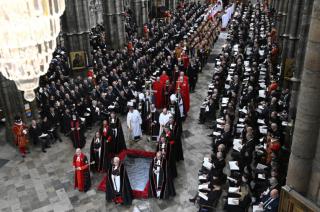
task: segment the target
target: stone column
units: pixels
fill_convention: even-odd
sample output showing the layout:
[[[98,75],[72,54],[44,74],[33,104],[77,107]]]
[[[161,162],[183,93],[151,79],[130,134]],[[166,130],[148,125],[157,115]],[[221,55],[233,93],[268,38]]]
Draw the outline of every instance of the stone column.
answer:
[[[166,6],[166,1],[164,0],[153,0],[152,5],[153,16],[158,18],[161,17],[161,14],[159,14],[160,10],[160,8],[162,8]]]
[[[138,33],[141,37],[143,34],[143,28],[144,24],[148,23],[148,13],[149,15],[148,1],[146,0],[132,0],[132,6],[137,26]]]
[[[310,181],[312,167],[312,163],[315,156],[320,124],[320,100],[319,96],[320,92],[320,50],[319,52],[320,44],[320,32],[319,27],[320,21],[318,15],[320,11],[320,0],[315,0],[314,3],[309,32],[305,59],[301,82],[299,99],[297,109],[297,114],[294,131],[288,170],[287,177],[287,184],[295,190],[303,195],[307,195],[308,190],[312,193],[312,189],[308,189],[309,186],[319,186],[314,184],[312,185]]]
[[[68,52],[81,51],[85,51],[90,64],[91,60],[91,53],[89,33],[91,27],[89,18],[90,14],[89,9],[89,0],[66,0],[66,7],[64,15],[62,17],[62,29],[66,39],[66,47]]]
[[[301,74],[303,70],[303,67],[308,36],[310,24],[312,9],[313,4],[313,0],[303,0],[303,6],[299,5],[295,5],[297,10],[302,10],[302,16],[300,20],[297,28],[297,32],[296,36],[290,32],[288,47],[288,58],[294,55],[295,61],[294,67],[293,76],[291,80],[293,84],[292,86],[290,103],[289,110],[289,115],[290,119],[294,118],[295,116],[297,104]]]
[[[282,32],[281,30],[279,33],[283,38],[282,55],[281,54],[282,60],[282,64],[284,64],[287,56],[287,46],[290,32],[290,28],[294,25],[297,25],[298,23],[298,19],[292,20],[293,18],[293,16],[298,17],[299,17],[298,13],[294,14],[292,8],[293,10],[293,6],[298,0],[293,0],[288,2],[287,10],[287,14],[285,20],[282,22],[286,22],[285,23],[283,27],[284,28]],[[298,10],[297,12],[299,12]]]
[[[288,15],[288,10],[289,0],[282,0],[283,2],[283,6],[281,12],[281,17],[279,25],[279,31],[278,31],[280,36],[283,37],[284,33],[285,35],[286,23],[288,22],[286,22]],[[290,24],[291,24],[291,22],[287,23]]]
[[[25,122],[27,121],[25,113],[23,97],[22,92],[19,91],[16,86],[14,82],[3,77],[1,73],[0,74],[0,100],[2,108],[3,111],[6,119],[6,141],[11,143],[11,145],[14,138],[12,131],[12,124],[13,126],[15,116],[21,116],[22,120]]]
[[[276,12],[277,15],[279,13],[281,1],[284,1],[282,0],[276,0],[275,6]]]
[[[278,4],[276,12],[277,16],[276,27],[277,30],[279,35],[281,36],[280,27],[282,23],[284,20],[284,18],[282,14],[283,14],[284,4],[285,6],[285,1],[288,1],[286,0],[278,0],[279,3]]]
[[[319,188],[320,182],[320,134],[318,137],[316,151],[315,156],[313,160],[312,167],[311,175],[309,184],[309,188],[307,192],[307,198],[308,198],[312,201],[319,206],[320,204],[320,194],[319,196],[320,190],[320,186]]]
[[[169,0],[169,10],[173,10],[172,11],[177,7],[177,1],[175,0]]]
[[[125,33],[124,18],[124,4],[123,0],[103,0],[104,21],[104,25],[106,33],[106,37],[107,41],[113,49],[117,49],[121,48],[125,45],[126,41]]]
[[[289,59],[293,60],[294,56],[295,56],[295,52],[293,51],[288,52],[289,39],[291,38],[292,39],[296,42],[297,41],[297,37],[299,21],[301,19],[302,13],[300,9],[299,11],[299,5],[300,7],[302,3],[303,5],[303,0],[293,0],[288,2],[287,10],[287,14],[283,33],[281,35],[283,39],[282,44],[282,53],[281,57],[282,61],[282,70],[285,70],[285,68],[291,68],[284,65],[286,65],[286,61]],[[290,54],[290,56],[287,55]]]

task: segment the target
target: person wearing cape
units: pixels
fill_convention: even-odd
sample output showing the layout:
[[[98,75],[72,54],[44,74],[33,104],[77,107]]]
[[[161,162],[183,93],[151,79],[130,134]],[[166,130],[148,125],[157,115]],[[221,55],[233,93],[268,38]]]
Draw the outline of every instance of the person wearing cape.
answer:
[[[170,173],[167,166],[167,161],[160,151],[158,151],[152,161],[150,166],[149,175],[149,196],[152,197],[162,199],[167,199],[171,196],[175,196],[176,192],[175,191],[174,184],[170,175]]]
[[[103,170],[107,170],[110,165],[111,158],[113,157],[115,153],[114,149],[114,144],[112,140],[112,134],[111,129],[108,124],[107,120],[104,120],[100,129],[101,141],[101,154],[102,156],[101,161],[101,165],[103,169]]]
[[[81,122],[77,117],[74,113],[74,115],[72,115],[72,119],[70,123],[70,131],[71,129],[70,136],[73,143],[74,148],[82,148],[84,147],[86,142],[83,129],[82,130]]]
[[[175,155],[176,161],[184,160],[183,151],[182,143],[181,139],[182,129],[182,124],[177,123],[177,121],[175,121],[173,117],[170,117],[168,124],[167,124],[169,128],[172,133],[172,135],[174,138],[175,144],[174,142]]]
[[[89,190],[91,186],[91,182],[89,168],[88,160],[85,154],[81,152],[81,149],[77,147],[75,155],[73,157],[73,165],[75,172],[75,179],[74,177],[75,182],[74,187],[80,191],[81,191],[85,192]]]
[[[170,81],[169,77],[166,72],[167,71],[163,71],[160,77],[160,81],[163,87],[164,86],[165,86],[168,80],[169,83]]]
[[[90,147],[90,163],[94,163],[90,166],[90,171],[95,172],[101,172],[105,169],[103,165],[104,155],[103,157],[102,145],[102,139],[99,131],[98,130],[95,134],[94,138],[92,140]]]
[[[176,159],[175,139],[173,134],[170,129],[168,125],[166,125],[163,132],[162,136],[165,137],[165,141],[167,144],[166,158],[168,162],[168,164],[171,174],[172,178],[176,178],[177,176]]]
[[[174,141],[169,142],[169,139],[167,139],[164,132],[160,138],[157,146],[156,151],[160,151],[165,158],[167,162],[168,171],[170,172],[170,176],[173,178],[177,177],[177,173],[175,157],[172,157],[173,153],[174,153],[173,150]]]
[[[119,154],[122,150],[127,149],[124,136],[120,119],[116,116],[115,111],[112,110],[109,119],[109,125],[111,130],[112,136],[112,141],[114,144],[114,152],[115,154]]]
[[[106,178],[106,200],[109,202],[113,201],[117,204],[130,205],[132,204],[133,195],[132,194],[132,190],[126,170],[124,166],[120,161],[119,157],[114,157],[112,166],[109,167]]]
[[[173,116],[176,123],[180,125],[182,125],[181,114],[178,102],[177,94],[172,94],[170,97],[170,103],[168,105],[168,110],[172,115]]]

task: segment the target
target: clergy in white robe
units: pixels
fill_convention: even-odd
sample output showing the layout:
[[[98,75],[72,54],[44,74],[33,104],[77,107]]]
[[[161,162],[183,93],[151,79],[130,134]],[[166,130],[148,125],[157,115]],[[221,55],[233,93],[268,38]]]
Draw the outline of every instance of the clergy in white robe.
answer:
[[[130,107],[129,111],[127,115],[127,126],[129,130],[130,136],[129,134],[129,139],[134,140],[140,139],[142,135],[141,125],[142,123],[142,119],[140,113],[135,109],[132,108],[134,107]]]
[[[169,118],[173,115],[169,112],[168,112],[166,108],[164,108],[162,113],[160,114],[159,119],[160,128],[159,137],[162,134],[165,126],[169,121],[171,119]]]

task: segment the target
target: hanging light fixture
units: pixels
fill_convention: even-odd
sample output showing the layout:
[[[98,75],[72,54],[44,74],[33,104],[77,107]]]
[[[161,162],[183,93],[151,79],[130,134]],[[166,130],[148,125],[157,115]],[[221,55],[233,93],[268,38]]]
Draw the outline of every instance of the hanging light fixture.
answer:
[[[8,79],[14,81],[18,89],[24,92],[24,98],[28,101],[33,101],[35,97],[34,89],[38,87],[39,81],[39,77],[47,72],[50,62],[52,58],[52,54],[56,47],[56,38],[60,31],[60,17],[63,13],[65,6],[64,0],[0,0],[0,72]]]

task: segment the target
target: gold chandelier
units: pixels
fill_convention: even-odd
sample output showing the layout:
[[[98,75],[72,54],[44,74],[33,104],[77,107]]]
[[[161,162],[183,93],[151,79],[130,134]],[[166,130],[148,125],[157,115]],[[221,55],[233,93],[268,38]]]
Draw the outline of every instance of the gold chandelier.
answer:
[[[33,101],[35,97],[34,89],[38,87],[39,81],[39,77],[47,72],[50,62],[52,58],[52,54],[56,47],[56,38],[60,31],[60,17],[63,13],[65,8],[65,4],[64,0],[0,0],[0,71],[4,77],[15,82],[19,90],[24,91],[24,98],[28,101]]]

